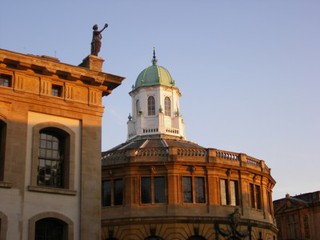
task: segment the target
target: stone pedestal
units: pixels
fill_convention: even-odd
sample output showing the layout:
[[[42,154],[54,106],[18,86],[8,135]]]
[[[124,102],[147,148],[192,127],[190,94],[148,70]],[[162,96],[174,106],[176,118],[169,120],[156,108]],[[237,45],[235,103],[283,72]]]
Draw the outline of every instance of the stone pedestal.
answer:
[[[82,62],[79,66],[82,67],[88,68],[88,69],[96,71],[102,71],[102,67],[103,65],[104,59],[101,58],[97,56],[93,55],[88,55]]]

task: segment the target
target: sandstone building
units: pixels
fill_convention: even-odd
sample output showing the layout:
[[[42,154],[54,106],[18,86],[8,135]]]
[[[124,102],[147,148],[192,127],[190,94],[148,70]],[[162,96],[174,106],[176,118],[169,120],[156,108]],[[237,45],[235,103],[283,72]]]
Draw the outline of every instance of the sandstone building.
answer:
[[[158,65],[154,54],[152,64],[139,74],[130,94],[132,101],[132,112],[129,116],[128,123],[128,136],[127,141],[102,154],[102,240],[211,240],[226,239],[275,240],[277,235],[277,230],[274,218],[272,199],[272,192],[275,182],[265,162],[245,154],[211,148],[205,148],[195,143],[186,140],[184,122],[180,112],[179,101],[181,94],[172,77],[167,69]]]
[[[122,77],[102,72],[102,59],[96,56],[89,55],[80,66],[74,66],[62,63],[56,58],[41,56],[27,55],[0,49],[0,240],[56,239],[63,240],[79,239],[86,240],[99,240],[101,236],[101,198],[100,194],[101,170],[100,156],[101,152],[101,120],[103,112],[102,97],[111,93],[122,81]]]
[[[279,240],[299,239],[308,240],[306,239],[315,240],[320,240],[319,224],[320,222],[320,191],[302,194],[292,197],[288,193],[285,198],[274,201],[275,216],[277,224],[279,230],[278,235]]]

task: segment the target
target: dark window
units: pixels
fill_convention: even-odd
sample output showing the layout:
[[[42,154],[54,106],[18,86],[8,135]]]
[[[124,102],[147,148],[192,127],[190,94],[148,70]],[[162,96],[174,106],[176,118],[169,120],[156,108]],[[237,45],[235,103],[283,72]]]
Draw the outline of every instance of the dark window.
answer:
[[[148,99],[148,113],[149,117],[151,115],[155,115],[155,100],[153,96],[149,96]]]
[[[141,203],[165,203],[166,201],[166,186],[165,177],[161,176],[156,176],[154,177],[142,177],[141,180]]]
[[[11,87],[11,85],[12,77],[10,75],[0,74],[0,86]]]
[[[254,208],[258,209],[262,209],[262,205],[261,192],[261,187],[259,185],[251,184],[250,185],[250,193],[251,207]]]
[[[60,220],[52,218],[46,218],[36,222],[35,231],[35,240],[66,240],[67,238],[67,224]]]
[[[192,189],[192,177],[184,177],[182,178],[183,194],[183,202],[187,203],[191,203],[193,202]]]
[[[251,207],[254,208],[255,208],[255,190],[254,192],[255,188],[254,190],[254,184],[250,184],[250,195]]]
[[[155,203],[164,203],[166,202],[165,191],[165,178],[161,176],[159,177],[154,177],[154,199]]]
[[[5,152],[6,134],[6,123],[2,121],[0,121],[0,181],[3,181],[4,179],[4,170]]]
[[[256,199],[256,203],[257,209],[261,209],[262,208],[261,204],[262,206],[261,201],[261,189],[259,185],[256,185],[255,188]]]
[[[102,206],[111,206],[122,205],[123,203],[123,180],[121,179],[116,179],[114,180],[108,180],[102,181]]]
[[[171,116],[171,101],[169,97],[165,97],[165,115],[167,116]]]
[[[114,205],[122,205],[123,203],[123,183],[122,179],[117,179],[115,180],[114,181]]]
[[[44,130],[40,132],[39,156],[38,157],[39,160],[37,181],[38,185],[43,185],[55,187],[64,187],[64,173],[65,157],[64,159],[65,153],[65,144],[64,137],[60,135],[53,131],[48,130]]]
[[[62,88],[63,90],[62,86],[58,85],[52,85],[51,94],[53,96],[61,97],[62,95]]]
[[[141,180],[141,202],[144,203],[151,203],[151,177],[142,177]]]
[[[205,193],[204,178],[202,177],[196,177],[195,180],[195,188],[196,196],[195,194],[196,200],[195,198],[196,203],[205,203]]]
[[[103,181],[102,184],[102,206],[111,206],[111,181],[109,180],[105,181]]]
[[[233,180],[221,179],[220,182],[220,194],[221,204],[224,205],[229,205],[234,206],[239,205],[239,198],[238,181]]]

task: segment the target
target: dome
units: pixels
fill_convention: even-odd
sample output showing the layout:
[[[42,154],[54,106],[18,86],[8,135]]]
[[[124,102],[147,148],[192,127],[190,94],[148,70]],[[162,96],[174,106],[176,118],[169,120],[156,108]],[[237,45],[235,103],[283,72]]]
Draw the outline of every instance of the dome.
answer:
[[[157,65],[157,60],[154,54],[152,62],[152,65],[143,70],[138,76],[136,80],[134,88],[136,89],[143,86],[166,85],[164,86],[174,86],[174,81],[169,72],[166,68]]]

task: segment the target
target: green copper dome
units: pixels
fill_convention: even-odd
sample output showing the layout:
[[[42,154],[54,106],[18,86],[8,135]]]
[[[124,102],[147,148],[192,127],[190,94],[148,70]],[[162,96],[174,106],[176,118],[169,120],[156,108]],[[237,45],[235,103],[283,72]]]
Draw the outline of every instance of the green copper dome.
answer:
[[[171,76],[169,72],[166,68],[157,65],[157,60],[154,53],[153,59],[152,61],[152,65],[143,70],[138,76],[136,80],[134,88],[136,89],[143,86],[166,85],[164,86],[174,86],[174,81]]]

